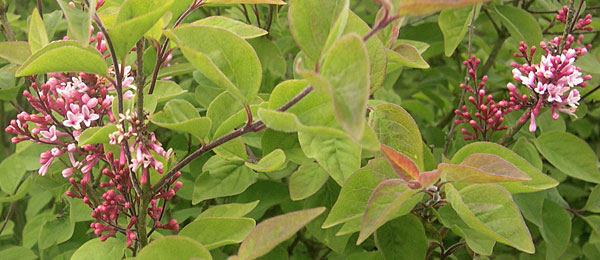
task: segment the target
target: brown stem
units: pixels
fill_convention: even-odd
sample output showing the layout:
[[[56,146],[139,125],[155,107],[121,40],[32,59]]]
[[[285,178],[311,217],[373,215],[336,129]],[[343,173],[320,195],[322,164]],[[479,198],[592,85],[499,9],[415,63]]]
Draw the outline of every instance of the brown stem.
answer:
[[[17,201],[13,201],[10,205],[9,212],[8,210],[7,215],[2,224],[2,226],[0,226],[0,234],[2,234],[2,233],[14,211],[14,209],[16,205]]]
[[[138,41],[136,45],[137,61],[136,81],[137,89],[137,114],[139,121],[143,122],[145,118],[143,109],[144,95],[144,91],[145,75],[143,69],[144,64],[143,61],[144,46],[145,40],[143,38]]]
[[[580,101],[583,101],[584,100],[595,92],[599,90],[600,89],[600,85],[596,86],[595,88],[588,92],[584,95],[582,96]]]
[[[165,61],[167,54],[167,49],[170,39],[166,38],[165,42],[164,42],[159,50],[157,50],[157,56],[156,63],[154,68],[151,82],[149,90],[149,94],[153,93],[157,80],[159,71]],[[204,0],[195,1],[184,11],[184,12],[176,21],[173,26],[173,28],[177,27],[191,12],[200,7],[204,4]]]
[[[566,43],[567,38],[571,31],[571,26],[570,26],[574,19],[575,13],[574,7],[575,1],[576,0],[571,0],[568,9],[566,21],[566,25],[563,32],[562,37],[562,38],[559,44],[559,48],[556,50],[560,53],[562,53],[562,49],[563,50]]]
[[[16,41],[16,38],[7,18],[6,13],[8,9],[8,4],[5,6],[0,6],[0,19],[2,26],[4,32],[6,37],[9,41]]]
[[[468,50],[467,49],[468,56],[466,57],[470,58],[472,54],[472,43],[474,31],[475,14],[477,10],[477,5],[474,5],[472,11],[472,15],[470,23],[468,26],[469,27]],[[446,155],[448,151],[453,138],[456,126],[456,123],[454,119],[456,119],[456,115],[454,115],[451,124],[448,134],[446,135],[443,154]],[[462,107],[464,104],[464,99],[466,95],[466,89],[463,89],[462,93],[460,98],[458,108]],[[467,70],[464,82],[467,84],[470,78],[468,71]]]
[[[522,128],[526,121],[524,122],[517,121],[515,125],[514,125],[508,129],[504,136],[503,136],[498,140],[498,144],[505,145],[509,143],[512,139],[513,136]],[[531,113],[531,109],[527,109],[525,113]]]

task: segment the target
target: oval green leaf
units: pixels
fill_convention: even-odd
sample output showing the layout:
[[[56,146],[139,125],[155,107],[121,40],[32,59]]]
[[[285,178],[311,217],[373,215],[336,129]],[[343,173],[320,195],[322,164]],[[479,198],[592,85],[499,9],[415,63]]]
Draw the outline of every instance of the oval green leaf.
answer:
[[[326,208],[323,207],[316,208],[292,212],[265,220],[256,226],[242,243],[238,252],[237,259],[250,260],[255,259],[267,253],[279,244],[293,236],[300,229],[324,212]]]
[[[0,42],[0,58],[5,59],[14,64],[24,64],[28,57],[31,56],[31,49],[28,42],[16,41],[14,42]]]
[[[534,253],[535,251],[531,236],[518,208],[514,202],[509,192],[501,186],[494,184],[472,184],[458,191],[451,185],[444,186],[447,196],[448,201],[464,222],[474,229],[494,238],[499,242],[513,247],[519,250],[529,253]]]
[[[290,176],[289,183],[289,188],[290,198],[295,201],[301,200],[309,197],[316,193],[326,182],[329,178],[329,176],[319,165],[315,163],[308,164],[302,165]]]
[[[528,181],[532,178],[511,163],[496,155],[490,154],[480,154],[476,153],[469,156],[462,161],[460,165],[444,164],[440,164],[439,168],[441,172],[442,181],[454,182],[477,183],[508,182]]]
[[[377,186],[377,185],[385,180],[397,177],[388,162],[382,158],[370,160],[368,165],[353,173],[344,185],[341,190],[337,200],[323,224],[322,228],[328,228],[339,224],[358,219],[358,226],[360,226],[360,218],[365,210],[371,193]]]
[[[270,172],[275,171],[281,169],[285,162],[286,158],[284,151],[280,149],[277,149],[261,158],[259,162],[256,163],[244,162],[247,167],[259,172]]]
[[[88,241],[76,250],[73,254],[71,258],[73,260],[113,260],[118,260],[123,258],[126,245],[123,241],[115,238],[109,238],[105,241],[101,241],[97,238]]]
[[[165,106],[163,111],[157,112],[150,117],[151,122],[159,126],[170,129],[189,133],[201,139],[205,139],[210,130],[211,124],[211,120],[205,117],[201,119],[195,107],[187,101],[181,99],[177,99],[168,102]]]
[[[536,140],[535,144],[541,154],[555,167],[571,177],[595,183],[600,183],[600,171],[597,166],[598,158],[595,153],[586,142],[574,135],[566,132],[558,132],[554,131],[541,134]]]
[[[227,30],[215,27],[194,25],[178,26],[175,30],[167,31],[167,35],[181,47],[184,55],[202,74],[216,85],[223,88],[239,99],[246,103],[250,102],[258,92],[261,84],[262,76],[262,68],[258,56],[250,44],[235,34]]]
[[[246,236],[250,233],[255,226],[255,220],[250,218],[218,217],[205,217],[197,220],[185,226],[179,233],[179,235],[189,237],[194,239],[204,246],[206,249],[211,250],[225,245],[241,243]]]
[[[103,127],[91,127],[86,129],[79,135],[78,144],[79,146],[83,146],[88,144],[107,143],[110,141],[109,136],[108,135],[118,130],[117,129],[116,125],[108,125]]]
[[[109,32],[117,57],[120,58],[124,57],[133,47],[138,40],[157,23],[166,11],[168,11],[174,0],[126,0],[119,8],[119,12],[116,18],[116,25]]]
[[[382,104],[375,107],[371,115],[371,125],[377,136],[378,140],[382,143],[407,156],[418,166],[419,172],[424,170],[422,139],[419,129],[416,123],[409,113],[400,106],[393,104]]]
[[[423,194],[418,190],[408,188],[406,181],[398,179],[392,179],[381,182],[372,193],[367,204],[362,220],[359,236],[356,244],[359,245],[381,226],[392,219],[409,213],[421,199]]]
[[[559,182],[544,174],[538,169],[520,156],[508,149],[498,144],[487,142],[476,142],[465,146],[455,153],[451,161],[452,164],[459,164],[466,158],[472,154],[483,153],[496,155],[516,166],[519,169],[527,174],[531,179],[530,181],[506,183],[499,184],[513,193],[528,192],[533,192],[548,189],[557,186]]]
[[[209,251],[201,244],[190,238],[183,236],[167,236],[157,239],[149,244],[140,251],[136,259],[141,260],[150,260],[155,259],[168,260],[195,259],[212,260],[212,257]]]
[[[47,45],[33,54],[24,62],[22,66],[17,72],[18,77],[51,72],[84,72],[102,75],[106,75],[108,68],[102,55],[94,48],[90,46],[82,47],[79,43],[72,41],[56,41]]]
[[[244,39],[249,39],[259,37],[267,34],[268,32],[260,28],[250,25],[244,23],[227,17],[221,16],[212,16],[196,21],[191,24],[196,25],[212,26],[221,28],[229,31]]]

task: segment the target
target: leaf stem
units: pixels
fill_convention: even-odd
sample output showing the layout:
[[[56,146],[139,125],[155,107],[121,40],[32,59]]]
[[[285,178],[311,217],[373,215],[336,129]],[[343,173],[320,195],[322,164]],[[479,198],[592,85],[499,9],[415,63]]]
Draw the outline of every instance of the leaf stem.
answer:
[[[157,56],[156,63],[154,68],[151,82],[148,94],[152,94],[154,90],[157,81],[158,75],[160,69],[163,65],[167,56],[167,49],[170,41],[167,37],[159,50],[157,50]],[[175,22],[172,28],[176,28],[191,12],[205,4],[204,3],[204,0],[194,0],[194,1]]]

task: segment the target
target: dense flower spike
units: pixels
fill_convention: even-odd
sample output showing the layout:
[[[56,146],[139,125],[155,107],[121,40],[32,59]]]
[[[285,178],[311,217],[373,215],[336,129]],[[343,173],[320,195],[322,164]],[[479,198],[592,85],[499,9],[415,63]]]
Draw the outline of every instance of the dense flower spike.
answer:
[[[135,187],[150,182],[150,170],[163,174],[163,162],[168,160],[172,152],[170,148],[167,152],[153,133],[147,130],[149,120],[147,115],[138,116],[134,111],[116,115],[112,111],[115,92],[113,81],[99,75],[84,73],[51,73],[47,81],[40,85],[35,82],[22,94],[36,111],[36,113],[20,112],[4,131],[18,135],[12,138],[13,143],[27,141],[55,146],[40,155],[39,175],[47,175],[52,164],[60,164],[63,168],[61,173],[64,178],[68,178],[72,188],[64,193],[68,196],[81,199],[93,210],[92,217],[96,219],[90,226],[102,242],[119,232],[125,234],[127,246],[133,247],[137,240],[136,225],[140,214],[148,214],[154,223],[153,227],[173,230],[179,229],[176,220],[171,220],[166,224],[161,224],[164,208],[155,206],[158,200],[164,201],[171,200],[183,184],[177,181],[179,173],[161,188],[153,192],[151,207],[147,209],[137,208],[141,199]],[[109,135],[110,145],[121,148],[119,154],[115,154],[104,144],[89,144],[78,147],[78,141],[82,132],[92,127],[101,127],[110,124],[117,126],[117,131]],[[124,93],[124,98],[133,98],[137,89],[134,85],[136,72],[128,66],[122,68],[118,66],[117,72],[112,66],[107,75],[123,72],[122,86],[129,89]],[[99,33],[90,37],[90,43],[106,57],[110,57],[103,34]],[[129,221],[123,223],[123,216]],[[98,1],[100,6],[105,1]]]
[[[521,65],[513,61],[513,78],[530,90],[530,96],[520,95],[514,84],[510,83],[507,86],[510,92],[510,101],[516,109],[527,106],[531,110],[519,119],[522,124],[530,119],[529,131],[533,132],[538,128],[534,118],[541,112],[542,107],[551,107],[553,120],[559,118],[558,111],[569,114],[574,116],[581,98],[577,87],[586,87],[586,81],[591,80],[591,75],[583,75],[580,68],[573,64],[576,59],[586,54],[591,45],[572,47],[574,43],[581,44],[584,35],[580,35],[576,41],[573,35],[569,34],[565,42],[565,47],[562,51],[557,49],[563,37],[559,35],[548,42],[541,42],[540,46],[545,52],[539,64],[533,64],[533,58],[536,51],[535,45],[530,48],[524,43],[520,43],[519,52],[513,56],[523,58],[527,61]],[[578,20],[574,30],[580,30],[591,31],[591,15],[589,14]],[[565,23],[568,7],[564,6],[555,19]]]
[[[514,109],[509,102],[503,100],[496,103],[492,95],[486,94],[485,86],[487,81],[487,76],[483,76],[479,82],[477,75],[477,67],[481,61],[473,56],[463,63],[468,68],[468,73],[473,85],[474,86],[463,84],[459,86],[473,95],[468,96],[468,101],[472,104],[474,113],[469,112],[470,109],[466,104],[455,110],[455,114],[460,118],[454,121],[456,124],[467,123],[471,126],[472,131],[462,127],[461,132],[466,135],[463,139],[468,140],[488,140],[495,131],[503,130],[508,127],[502,124],[506,114]]]

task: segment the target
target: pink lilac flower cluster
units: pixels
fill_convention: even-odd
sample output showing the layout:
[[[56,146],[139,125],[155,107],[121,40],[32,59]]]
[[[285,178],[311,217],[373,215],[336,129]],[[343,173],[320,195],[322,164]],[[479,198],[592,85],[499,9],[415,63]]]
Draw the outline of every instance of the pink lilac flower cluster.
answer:
[[[514,62],[510,65],[514,67],[512,73],[515,80],[519,82],[530,90],[530,95],[521,95],[514,84],[508,82],[507,87],[511,94],[511,102],[516,108],[523,107],[530,107],[531,111],[523,115],[519,120],[523,124],[530,118],[529,131],[534,132],[537,128],[535,117],[539,115],[543,107],[551,107],[553,120],[559,118],[558,111],[575,116],[581,97],[577,87],[586,87],[586,81],[592,79],[591,75],[583,75],[580,68],[573,64],[576,59],[586,54],[591,45],[579,47],[573,47],[574,43],[581,44],[584,35],[580,35],[576,42],[573,34],[569,34],[564,42],[564,48],[559,50],[563,36],[558,36],[548,42],[541,42],[540,46],[545,52],[539,64],[534,64],[533,59],[536,49],[536,45],[529,48],[524,42],[520,43],[519,52],[513,56],[524,58],[526,62],[522,64]],[[574,30],[584,30],[588,31],[593,29],[590,25],[592,16],[588,14],[583,18],[578,20]],[[556,19],[564,22],[568,7],[563,7]]]
[[[513,110],[507,101],[503,100],[496,103],[492,95],[486,93],[485,86],[488,77],[484,75],[479,82],[477,74],[477,68],[481,61],[473,56],[463,63],[467,68],[469,76],[473,86],[461,83],[460,87],[472,94],[467,99],[473,105],[475,112],[473,113],[469,112],[469,107],[465,105],[455,110],[455,114],[459,117],[455,121],[456,124],[468,123],[471,127],[472,131],[462,127],[461,132],[466,135],[463,139],[468,140],[488,140],[495,131],[504,130],[508,126],[502,125],[505,115]]]
[[[51,149],[39,155],[41,166],[38,172],[42,176],[48,173],[52,164],[62,168],[62,175],[72,184],[72,189],[67,191],[65,195],[81,199],[93,210],[92,216],[97,220],[90,225],[103,241],[119,232],[126,235],[128,246],[132,246],[136,239],[135,226],[140,214],[148,214],[154,223],[153,227],[173,230],[178,229],[177,220],[171,220],[166,224],[161,223],[164,207],[155,207],[159,198],[165,202],[173,197],[183,184],[176,179],[182,174],[178,173],[162,187],[153,191],[151,206],[146,209],[137,208],[141,199],[134,186],[149,182],[149,173],[150,169],[163,174],[163,161],[168,161],[172,150],[166,151],[153,133],[147,131],[148,117],[139,119],[135,113],[113,114],[112,110],[115,86],[108,79],[98,75],[86,73],[51,73],[48,80],[40,85],[34,82],[23,94],[35,112],[20,112],[4,131],[18,135],[12,138],[13,143],[28,141],[40,144],[53,145]],[[78,147],[77,143],[82,132],[91,127],[101,127],[111,123],[117,127],[117,131],[109,135],[110,145],[120,146],[119,154],[114,154],[105,144],[88,144]],[[118,71],[124,74],[122,86],[132,89],[124,92],[124,98],[132,98],[136,88],[133,84],[135,74],[129,65]],[[99,52],[109,57],[103,35],[99,33],[89,39]],[[119,217],[124,215],[130,218],[126,226],[119,222]],[[93,169],[98,169],[101,176],[94,178]],[[114,68],[109,68],[108,75],[115,75]],[[137,175],[141,172],[141,180],[137,182]]]

